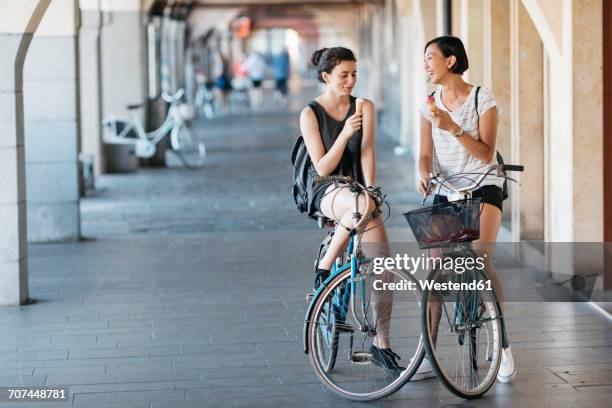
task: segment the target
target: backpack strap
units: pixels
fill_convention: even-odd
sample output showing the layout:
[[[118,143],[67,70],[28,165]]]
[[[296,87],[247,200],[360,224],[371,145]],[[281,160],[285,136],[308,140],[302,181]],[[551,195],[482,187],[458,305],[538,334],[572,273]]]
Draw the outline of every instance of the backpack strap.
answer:
[[[475,92],[475,109],[478,120],[479,122],[480,115],[479,117],[478,104],[478,95],[481,87],[479,86],[477,86]]]

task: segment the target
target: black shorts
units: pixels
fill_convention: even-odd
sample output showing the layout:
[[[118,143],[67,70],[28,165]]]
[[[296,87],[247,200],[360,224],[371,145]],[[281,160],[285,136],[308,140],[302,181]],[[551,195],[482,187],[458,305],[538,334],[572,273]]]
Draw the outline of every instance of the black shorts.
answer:
[[[253,87],[254,88],[259,88],[261,86],[262,82],[262,80],[252,80],[254,79],[251,80]]]
[[[276,82],[276,88],[280,93],[284,95],[287,94],[288,89],[287,86],[287,79],[277,79]]]
[[[497,186],[493,185],[485,185],[476,190],[472,194],[472,198],[481,198],[481,202],[484,203],[490,204],[496,207],[501,211],[503,211],[503,192],[501,188]],[[434,196],[433,203],[434,205],[448,202],[446,196],[436,194]]]
[[[319,184],[314,192],[312,202],[312,207],[313,211],[323,212],[321,210],[321,204],[322,198],[323,198],[328,187],[334,183],[321,183],[323,184]]]

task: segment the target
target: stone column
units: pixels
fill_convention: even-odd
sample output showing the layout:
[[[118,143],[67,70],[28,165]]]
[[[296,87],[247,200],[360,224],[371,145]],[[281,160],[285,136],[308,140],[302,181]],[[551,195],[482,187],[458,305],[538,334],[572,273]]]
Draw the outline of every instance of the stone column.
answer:
[[[413,127],[412,132],[414,135],[412,149],[415,166],[414,177],[414,186],[420,177],[420,173],[418,167],[418,161],[420,149],[420,115],[418,108],[425,100],[427,94],[431,92],[434,88],[431,84],[427,84],[425,75],[423,59],[424,57],[423,50],[424,45],[430,40],[440,35],[438,20],[438,16],[441,11],[439,2],[427,0],[412,0],[413,32],[414,43],[413,52],[411,56],[415,68],[412,74],[412,103]]]
[[[411,57],[415,52],[412,47],[423,48],[409,41],[397,41],[400,76],[400,119],[401,117],[399,142],[400,146],[404,146],[409,149],[413,143],[413,139],[419,135],[412,132],[415,117],[412,112],[416,108],[412,102],[413,97],[412,80],[413,72],[415,63],[419,64],[421,60],[411,61]],[[405,0],[398,0],[398,16],[400,31],[400,38],[410,38],[412,30],[412,6],[411,1]]]
[[[78,239],[80,234],[78,162],[79,140],[78,105],[78,78],[77,43],[76,39],[78,7],[77,0],[54,0],[51,4],[32,41],[24,67],[25,144],[26,148],[28,211],[28,237],[31,242],[46,242]]]
[[[104,172],[104,158],[102,154],[101,127],[101,82],[100,49],[100,35],[101,23],[100,0],[80,0],[81,23],[79,33],[78,47],[80,72],[80,113],[81,143],[82,153],[93,158],[94,172],[97,177]]]
[[[504,158],[510,159],[510,89],[509,85],[510,79],[510,5],[508,0],[484,0],[483,9],[484,14],[483,23],[483,85],[492,91],[498,103],[498,115],[499,119],[497,135],[497,148],[502,154]]]
[[[103,19],[100,42],[101,50],[102,94],[102,118],[113,116],[129,116],[126,105],[143,103],[145,99],[146,79],[146,45],[140,0],[102,0],[100,5]]]
[[[0,0],[0,9],[4,10],[0,15],[0,171],[0,218],[3,222],[0,232],[0,305],[17,305],[26,303],[28,299],[27,238],[26,202],[23,101],[23,65],[32,37],[52,0],[24,0],[17,2],[10,0]]]
[[[469,68],[464,75],[464,80],[478,85],[483,83],[483,63],[484,59],[483,52],[483,0],[460,0],[460,23],[459,36],[463,41],[469,60]]]
[[[527,170],[526,176],[521,178],[522,186],[512,185],[513,237],[515,241],[519,239],[538,240],[544,239],[544,101],[544,49],[532,20],[523,6],[517,2],[512,6],[512,39],[511,66],[512,112],[511,130],[512,138],[512,153],[508,161],[524,164]]]
[[[575,242],[603,242],[603,205],[604,201],[602,187],[604,182],[603,173],[603,142],[604,138],[603,125],[603,36],[602,0],[573,0],[572,30],[573,38],[572,44],[573,88],[573,154],[574,194],[573,198],[574,214],[573,236]]]

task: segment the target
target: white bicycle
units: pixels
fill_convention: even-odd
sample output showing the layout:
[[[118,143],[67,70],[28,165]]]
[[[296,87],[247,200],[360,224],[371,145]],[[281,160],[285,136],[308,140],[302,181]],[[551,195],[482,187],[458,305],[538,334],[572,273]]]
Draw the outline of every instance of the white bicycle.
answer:
[[[194,139],[181,114],[179,102],[184,93],[183,89],[179,89],[173,96],[163,92],[162,98],[170,104],[167,116],[159,128],[150,132],[145,131],[140,117],[136,112],[144,104],[130,105],[126,106],[133,116],[129,120],[114,118],[109,118],[102,121],[104,132],[104,138],[105,142],[131,144],[135,146],[136,157],[147,159],[153,157],[156,151],[158,143],[162,141],[166,135],[170,134],[170,146],[186,168],[194,169],[203,166],[206,154],[206,149],[204,143]]]

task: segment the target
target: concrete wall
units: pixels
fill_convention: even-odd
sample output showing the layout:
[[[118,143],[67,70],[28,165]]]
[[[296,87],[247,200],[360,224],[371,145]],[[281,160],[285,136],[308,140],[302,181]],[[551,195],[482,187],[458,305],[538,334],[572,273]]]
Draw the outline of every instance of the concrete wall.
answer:
[[[0,0],[0,7],[4,12],[0,14],[0,80],[0,172],[3,176],[0,180],[0,218],[3,222],[0,232],[0,305],[17,305],[26,303],[28,299],[27,217],[26,196],[26,174],[24,140],[23,71],[24,61],[33,36],[50,4],[50,0],[24,0],[20,2],[9,0]]]
[[[512,200],[515,217],[516,236],[524,240],[544,240],[544,204],[546,189],[544,183],[544,76],[544,50],[532,20],[523,6],[518,3],[516,21],[511,30],[514,38],[511,56],[512,62],[511,95],[513,103],[512,109],[511,134],[512,160],[525,164],[527,170],[520,186],[512,186]]]
[[[99,0],[80,0],[81,18],[78,49],[80,74],[80,107],[81,149],[83,154],[93,159],[95,176],[99,176],[105,169],[104,158],[102,154],[101,131],[100,123],[102,118],[101,103],[101,83],[100,34],[102,17],[99,6]]]
[[[574,190],[573,201],[574,216],[573,235],[575,241],[599,242],[603,241],[603,191],[602,187],[604,182],[603,169],[603,71],[602,0],[575,0],[573,4],[572,17],[572,40],[571,55],[573,67],[572,84],[572,97],[573,132],[572,141],[573,147]]]
[[[123,7],[121,3],[115,1],[106,8],[102,5],[102,14],[103,18],[100,41],[101,51],[102,107],[102,118],[113,116],[128,116],[127,105],[143,103],[145,99],[146,79],[146,45],[142,15],[140,8]]]
[[[76,0],[58,0],[51,3],[38,31],[31,43],[24,67],[25,148],[26,153],[28,212],[28,237],[31,242],[46,242],[78,239],[80,235],[78,177],[79,128],[78,115],[78,74],[76,26],[78,6]]]

